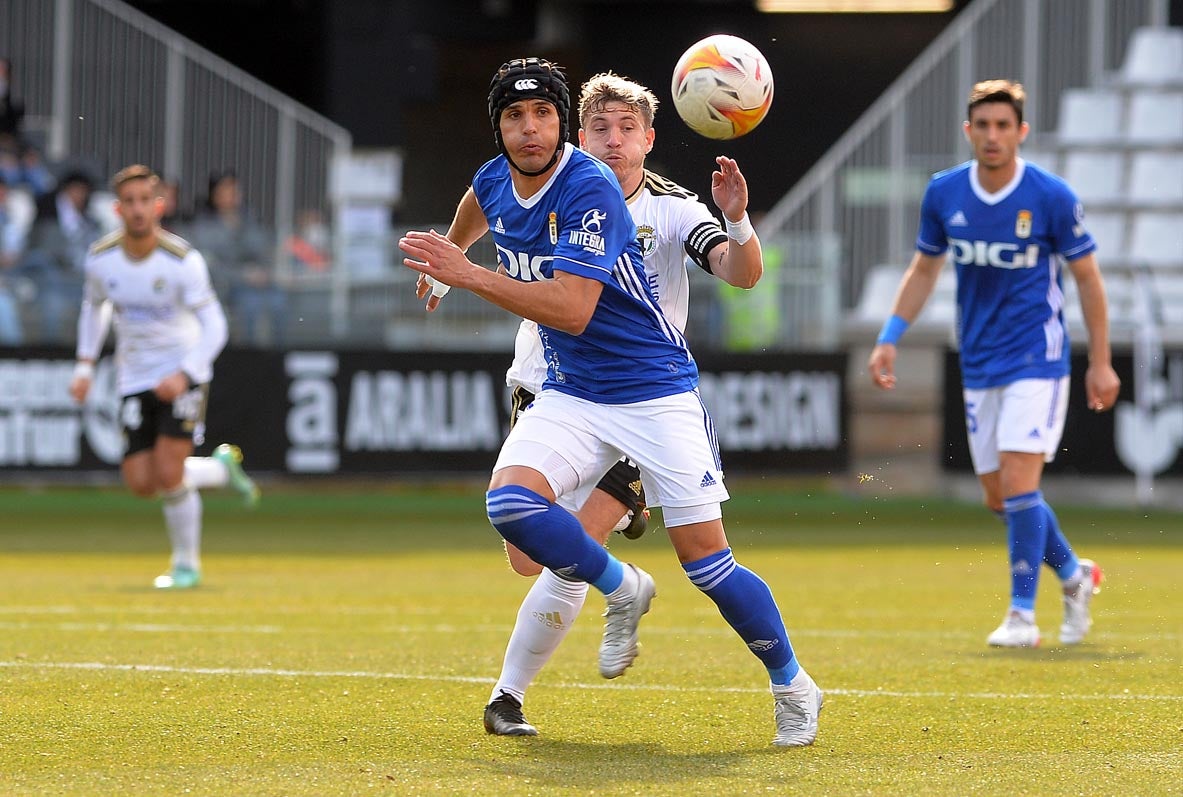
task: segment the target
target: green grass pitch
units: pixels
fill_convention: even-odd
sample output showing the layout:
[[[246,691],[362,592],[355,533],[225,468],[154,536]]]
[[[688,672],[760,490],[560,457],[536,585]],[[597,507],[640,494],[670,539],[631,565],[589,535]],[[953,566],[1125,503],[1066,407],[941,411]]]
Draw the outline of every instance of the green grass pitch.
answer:
[[[537,738],[496,738],[483,733],[481,715],[527,582],[508,571],[484,512],[481,486],[291,488],[272,490],[252,513],[225,494],[206,494],[205,585],[194,591],[162,594],[149,586],[166,565],[167,549],[159,508],[112,489],[0,490],[0,794],[111,795],[730,795],[735,794],[932,795],[1183,795],[1183,518],[1179,514],[1056,507],[1077,552],[1101,562],[1107,579],[1094,603],[1095,630],[1083,645],[1066,649],[1057,642],[1061,611],[1054,576],[1045,568],[1037,611],[1045,646],[1025,651],[988,650],[983,641],[1005,612],[1005,528],[980,507],[936,501],[889,500],[756,482],[733,484],[726,525],[738,559],[771,583],[800,659],[827,693],[818,741],[811,749],[775,749],[766,673],[684,576],[660,526],[638,542],[614,539],[612,551],[652,572],[659,594],[641,627],[642,655],[624,677],[607,683],[596,672],[602,600],[593,590],[582,618],[527,697],[526,715],[541,731]]]

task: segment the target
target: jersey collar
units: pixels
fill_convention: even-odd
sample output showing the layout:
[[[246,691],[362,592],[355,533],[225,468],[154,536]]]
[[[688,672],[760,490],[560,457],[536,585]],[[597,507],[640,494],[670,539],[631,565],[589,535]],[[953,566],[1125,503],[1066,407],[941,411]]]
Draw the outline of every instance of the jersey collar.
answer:
[[[1005,186],[995,193],[989,193],[980,183],[978,177],[978,163],[975,159],[971,165],[969,176],[972,189],[978,199],[987,205],[997,205],[1012,194],[1021,182],[1025,172],[1025,160],[1020,157],[1016,157],[1016,168],[1014,176]]]

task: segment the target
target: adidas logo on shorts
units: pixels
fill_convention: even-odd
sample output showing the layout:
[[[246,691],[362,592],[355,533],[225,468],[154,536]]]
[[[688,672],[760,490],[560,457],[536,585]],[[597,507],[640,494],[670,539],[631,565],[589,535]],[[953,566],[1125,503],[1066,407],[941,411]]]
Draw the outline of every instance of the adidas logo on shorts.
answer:
[[[700,484],[700,488],[705,488],[713,486],[716,486],[717,482],[716,481],[709,472],[706,472]]]

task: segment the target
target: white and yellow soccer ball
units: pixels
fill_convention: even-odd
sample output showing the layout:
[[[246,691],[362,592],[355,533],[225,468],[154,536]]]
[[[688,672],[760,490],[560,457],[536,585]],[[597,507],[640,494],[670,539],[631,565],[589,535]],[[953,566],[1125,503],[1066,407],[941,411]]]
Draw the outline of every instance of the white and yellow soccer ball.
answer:
[[[716,34],[697,42],[685,51],[674,69],[671,88],[674,105],[679,115],[689,127],[705,137],[718,140],[732,139],[747,134],[767,116],[773,97],[773,76],[767,60],[755,46],[742,38],[725,34]]]

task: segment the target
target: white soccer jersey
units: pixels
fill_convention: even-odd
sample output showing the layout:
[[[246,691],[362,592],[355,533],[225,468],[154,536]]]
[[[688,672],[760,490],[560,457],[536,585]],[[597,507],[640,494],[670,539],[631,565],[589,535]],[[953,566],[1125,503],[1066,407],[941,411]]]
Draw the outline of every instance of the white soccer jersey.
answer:
[[[84,300],[97,309],[106,301],[112,305],[116,337],[115,348],[118,390],[124,396],[155,388],[163,378],[184,370],[196,384],[208,382],[212,377],[212,357],[194,355],[201,335],[194,312],[218,300],[211,285],[206,264],[201,254],[182,239],[165,231],[159,231],[157,247],[143,260],[132,260],[122,246],[123,232],[119,231],[102,239],[93,246],[86,260]]]
[[[642,189],[627,203],[636,226],[648,284],[666,318],[680,331],[684,331],[688,316],[689,292],[687,257],[710,274],[707,256],[712,248],[728,240],[717,219],[695,194],[661,176],[645,170]],[[537,395],[546,376],[546,365],[536,323],[524,319],[519,327],[515,341],[515,357],[505,377],[509,386],[520,386]]]

